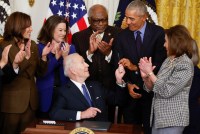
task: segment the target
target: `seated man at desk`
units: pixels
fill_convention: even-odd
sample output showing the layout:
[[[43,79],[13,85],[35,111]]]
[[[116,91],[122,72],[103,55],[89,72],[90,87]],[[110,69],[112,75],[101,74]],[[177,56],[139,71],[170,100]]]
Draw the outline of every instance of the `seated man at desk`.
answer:
[[[67,121],[86,120],[103,121],[107,121],[107,110],[106,106],[105,101],[109,101],[109,103],[115,103],[120,102],[124,100],[119,97],[124,91],[120,86],[116,86],[117,90],[116,93],[106,92],[109,90],[105,90],[100,83],[96,82],[89,81],[85,81],[89,76],[88,67],[90,66],[84,61],[83,57],[76,53],[74,53],[64,58],[64,74],[70,78],[70,80],[67,84],[60,88],[58,90],[57,96],[50,112],[50,118],[54,120],[63,120]],[[123,82],[122,77],[123,77],[125,73],[124,69],[122,65],[119,65],[119,67],[116,71],[115,73],[116,77],[116,81],[118,85],[123,84]]]

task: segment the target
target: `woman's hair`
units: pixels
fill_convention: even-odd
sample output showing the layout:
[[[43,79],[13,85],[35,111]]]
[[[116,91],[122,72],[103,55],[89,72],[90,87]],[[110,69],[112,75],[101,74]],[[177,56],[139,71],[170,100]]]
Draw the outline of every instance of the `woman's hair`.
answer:
[[[184,53],[188,55],[188,57],[192,58],[192,42],[193,40],[190,34],[190,33],[186,27],[182,25],[178,25],[174,26],[170,28],[165,30],[165,34],[167,35],[168,41],[169,56],[174,55],[176,57],[178,57],[184,54]]]
[[[192,58],[191,59],[194,65],[194,66],[198,65],[199,61],[199,55],[198,46],[195,40],[193,40],[192,45]]]
[[[68,29],[68,23],[65,18],[62,17],[57,15],[51,15],[53,16],[49,17],[43,25],[40,31],[37,40],[38,38],[38,42],[40,42],[44,44],[48,44],[47,43],[52,41],[54,33],[54,31],[57,25],[61,23],[65,23],[66,25],[66,29],[67,27],[66,32]]]
[[[24,13],[20,12],[13,12],[8,18],[6,22],[3,36],[4,40],[8,41],[9,40],[13,39],[14,37],[18,40],[16,41],[20,41],[24,40],[23,35],[23,33],[26,28],[31,26],[32,24],[31,25],[31,20],[30,16]]]

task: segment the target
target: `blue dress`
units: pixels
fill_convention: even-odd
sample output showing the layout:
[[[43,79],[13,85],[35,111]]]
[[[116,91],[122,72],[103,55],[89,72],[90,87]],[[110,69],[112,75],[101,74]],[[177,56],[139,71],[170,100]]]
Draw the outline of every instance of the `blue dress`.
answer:
[[[50,53],[47,55],[48,61],[48,69],[46,73],[43,77],[37,77],[36,81],[37,89],[38,87],[39,99],[39,111],[42,112],[48,112],[50,108],[52,103],[52,99],[54,95],[54,88],[62,86],[64,84],[66,84],[69,79],[68,77],[64,76],[63,62],[63,58],[62,57],[57,60],[55,57],[56,56],[52,53]],[[38,46],[40,57],[42,54],[42,52],[45,46],[44,44],[40,43],[39,42]],[[70,50],[69,54],[74,53],[75,53],[75,47],[74,45],[70,45]],[[55,74],[56,71],[58,75],[56,77]]]

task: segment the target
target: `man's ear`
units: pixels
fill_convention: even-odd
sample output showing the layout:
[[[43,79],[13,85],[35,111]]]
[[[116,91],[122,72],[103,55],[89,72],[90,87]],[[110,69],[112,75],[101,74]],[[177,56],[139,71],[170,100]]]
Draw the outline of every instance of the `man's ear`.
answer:
[[[69,69],[72,74],[76,74],[76,69],[74,67],[70,67]]]

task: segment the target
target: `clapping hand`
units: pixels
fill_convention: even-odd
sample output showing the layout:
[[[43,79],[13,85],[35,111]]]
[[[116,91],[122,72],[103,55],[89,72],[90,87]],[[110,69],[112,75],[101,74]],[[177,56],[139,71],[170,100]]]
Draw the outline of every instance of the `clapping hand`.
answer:
[[[68,43],[62,43],[61,49],[62,53],[62,57],[64,58],[65,57],[69,54],[70,46]]]
[[[47,61],[47,55],[51,52],[52,48],[52,46],[50,42],[44,47],[44,48],[42,52],[42,59],[43,61]]]
[[[155,68],[157,66],[153,66],[152,63],[152,59],[150,56],[149,60],[147,57],[143,57],[142,59],[141,57],[139,64],[138,64],[140,69],[141,75],[142,78],[146,77],[148,73],[152,72]]]
[[[8,62],[8,54],[10,49],[12,45],[11,44],[7,46],[6,46],[3,51],[2,54],[2,59],[0,61],[0,67],[3,68]]]
[[[100,51],[102,53],[107,56],[110,54],[112,47],[112,43],[114,39],[113,38],[108,42],[110,43],[108,43],[104,41],[99,42],[98,47],[98,48]]]
[[[31,49],[30,51],[31,47],[31,39],[29,39],[25,46],[25,50],[26,56],[24,57],[28,60],[31,56]]]
[[[97,50],[98,46],[98,45],[101,41],[101,39],[97,38],[98,32],[98,31],[94,33],[90,36],[90,40],[89,51],[88,49],[89,54],[92,54]]]
[[[26,52],[22,50],[20,50],[16,55],[14,60],[13,63],[13,68],[15,69],[19,67],[19,65],[24,59],[26,55]]]

